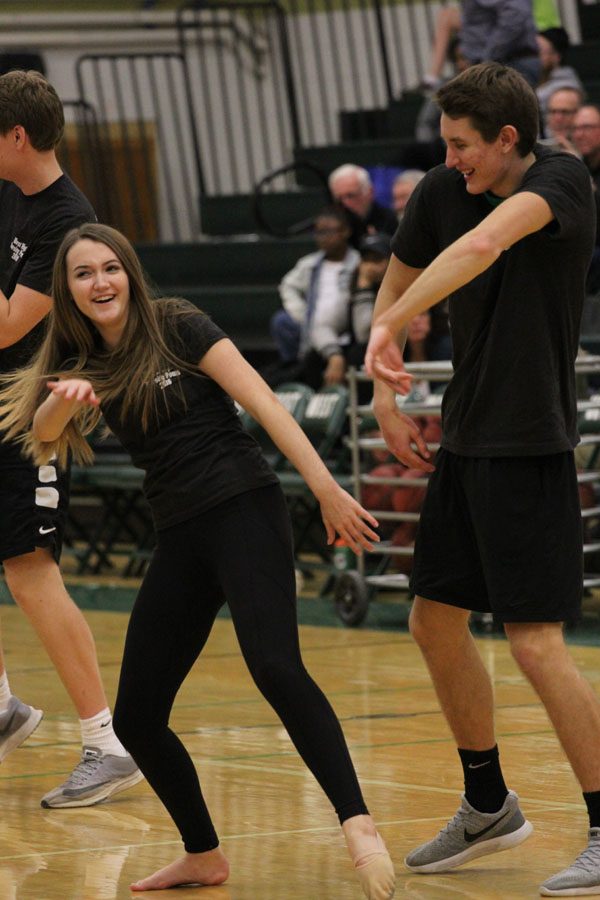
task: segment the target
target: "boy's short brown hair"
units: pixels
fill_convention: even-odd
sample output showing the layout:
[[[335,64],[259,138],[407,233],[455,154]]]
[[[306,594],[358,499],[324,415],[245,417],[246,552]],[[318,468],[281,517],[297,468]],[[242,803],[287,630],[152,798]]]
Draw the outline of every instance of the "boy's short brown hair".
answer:
[[[492,143],[505,125],[515,126],[519,137],[515,148],[521,157],[527,156],[532,150],[537,139],[539,128],[539,106],[535,92],[521,75],[512,68],[493,62],[487,62],[470,67],[440,88],[435,97],[443,112],[451,119],[467,117],[486,142]]]
[[[55,90],[42,74],[36,71],[13,70],[0,76],[0,134],[5,135],[18,124],[24,128],[34,149],[41,152],[55,149],[62,137],[64,129],[64,113],[62,104]]]

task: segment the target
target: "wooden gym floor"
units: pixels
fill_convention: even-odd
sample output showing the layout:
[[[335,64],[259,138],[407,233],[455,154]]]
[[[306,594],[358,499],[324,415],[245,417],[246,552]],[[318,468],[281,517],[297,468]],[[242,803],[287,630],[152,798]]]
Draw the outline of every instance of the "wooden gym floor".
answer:
[[[539,883],[571,861],[584,844],[587,822],[580,794],[542,709],[511,660],[505,641],[482,637],[478,642],[495,684],[498,733],[505,773],[536,830],[521,848],[475,861],[452,874],[422,877],[406,872],[401,861],[408,850],[434,834],[457,809],[461,787],[458,759],[418,653],[407,632],[301,626],[301,639],[306,665],[328,695],[343,725],[367,800],[397,865],[398,896],[426,900],[513,900],[536,897]],[[230,621],[221,618],[179,696],[171,721],[194,757],[211,811],[233,871],[229,883],[221,887],[134,894],[138,897],[217,900],[358,900],[362,895],[354,880],[334,813],[295,752],[283,728],[255,688],[241,660]],[[180,851],[179,839],[166,813],[145,783],[98,807],[78,810],[41,810],[40,796],[63,780],[79,757],[79,730],[66,695],[20,611],[4,605],[1,618],[11,687],[21,698],[44,709],[45,717],[33,736],[0,767],[0,900],[108,900],[131,897],[128,884],[172,860]],[[122,612],[88,612],[110,701],[114,700],[126,620]],[[575,645],[571,648],[583,672],[600,692],[600,648]]]

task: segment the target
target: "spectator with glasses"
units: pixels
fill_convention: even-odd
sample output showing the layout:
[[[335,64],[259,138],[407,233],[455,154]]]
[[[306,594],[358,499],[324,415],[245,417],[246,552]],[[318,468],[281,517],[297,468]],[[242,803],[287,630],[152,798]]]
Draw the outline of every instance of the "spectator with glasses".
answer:
[[[600,192],[600,105],[588,104],[581,107],[576,113],[573,119],[572,136],[573,143],[589,171],[597,193]]]
[[[571,139],[572,131],[575,115],[582,105],[583,97],[582,91],[574,87],[562,87],[554,91],[548,99],[544,124],[545,143],[551,144],[554,149],[561,149],[568,152],[577,153]]]
[[[588,295],[600,294],[600,106],[589,104],[581,107],[576,113],[573,121],[572,138],[574,146],[582,158],[590,174],[594,188],[594,196],[597,213],[597,220],[596,243],[587,279],[586,287]]]
[[[383,233],[392,236],[395,232],[398,223],[394,211],[374,200],[374,190],[368,170],[353,164],[345,164],[332,171],[328,180],[329,188],[334,201],[344,207],[350,221],[351,229],[351,242],[354,247],[359,247],[361,239],[365,234]]]

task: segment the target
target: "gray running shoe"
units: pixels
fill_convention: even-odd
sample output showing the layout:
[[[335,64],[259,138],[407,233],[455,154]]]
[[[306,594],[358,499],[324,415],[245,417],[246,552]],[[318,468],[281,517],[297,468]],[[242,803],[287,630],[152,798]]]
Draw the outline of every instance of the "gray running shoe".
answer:
[[[65,783],[45,795],[41,801],[41,807],[48,808],[84,807],[105,801],[111,796],[134,785],[144,778],[131,756],[122,757],[114,755],[104,754],[97,748],[84,747],[81,759]]]
[[[544,896],[563,896],[600,895],[600,828],[596,827],[589,830],[589,844],[570,866],[547,880],[540,886],[540,894]]]
[[[435,838],[412,851],[405,859],[406,866],[412,871],[426,873],[445,872],[478,857],[511,848],[521,843],[531,834],[533,827],[524,817],[519,807],[517,794],[510,791],[501,809],[495,813],[483,813],[476,810],[469,804],[463,794],[461,806],[451,821],[439,833]]]
[[[10,698],[8,710],[0,714],[0,763],[12,751],[21,745],[32,733],[36,728],[41,720],[43,715],[42,711],[25,704],[14,695]]]

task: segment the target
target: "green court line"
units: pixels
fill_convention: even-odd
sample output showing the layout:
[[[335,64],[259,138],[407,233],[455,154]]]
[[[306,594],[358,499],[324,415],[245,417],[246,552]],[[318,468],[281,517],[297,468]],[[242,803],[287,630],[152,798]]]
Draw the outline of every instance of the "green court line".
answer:
[[[199,766],[205,765],[220,764],[226,765],[235,764],[241,767],[255,760],[296,758],[300,759],[295,748],[287,750],[271,751],[267,753],[263,753],[228,756],[192,756],[193,763]],[[370,751],[393,747],[405,747],[442,744],[453,744],[452,736],[448,737],[401,741],[369,743],[364,744],[348,741],[349,748],[352,753],[365,750]],[[17,775],[0,775],[0,781],[27,780],[34,778],[59,777],[69,773],[72,769],[68,768],[63,770],[21,773]],[[549,725],[547,728],[515,732],[498,732],[499,739],[506,739],[555,734]],[[79,750],[79,742],[68,743],[63,742],[55,744],[49,743],[29,745],[23,749],[56,748],[67,748],[71,746]],[[178,731],[179,736],[183,737],[198,733]],[[274,727],[282,727],[280,722]],[[249,768],[257,768],[251,764]],[[278,771],[273,768],[268,771]]]
[[[54,857],[123,849],[142,849],[155,847],[180,846],[182,841],[178,838],[172,840],[152,841],[101,846],[44,851],[40,850],[26,854],[0,855],[0,862],[38,857]],[[270,837],[284,837],[296,835],[319,834],[339,834],[339,825],[309,827],[307,828],[283,829],[267,832],[246,832],[234,834],[220,834],[220,840],[224,842],[237,840],[262,839]],[[520,801],[528,805],[537,806],[545,812],[581,811],[580,804],[544,801],[520,796]],[[446,815],[422,817],[406,817],[399,819],[376,820],[379,828],[438,822],[447,819]],[[447,789],[431,788],[414,785],[410,789],[451,794],[456,794],[456,789]],[[402,874],[411,875],[407,872]]]
[[[365,632],[394,631],[400,638],[400,643],[407,643],[412,640],[407,633],[408,614],[411,606],[407,600],[372,601],[364,624],[359,628],[350,630],[337,618],[332,599],[300,598],[297,606],[299,624],[346,630],[357,635]],[[81,609],[103,611],[130,612],[138,590],[137,585],[125,588],[121,585],[101,584],[91,581],[85,584],[71,582],[69,576],[64,576],[70,594]],[[566,643],[583,646],[600,646],[600,616],[596,613],[584,614],[582,623],[575,628],[566,632]],[[14,605],[4,582],[0,578],[0,604]],[[479,640],[507,640],[502,633],[481,634],[474,630],[474,636]],[[219,613],[218,618],[229,619],[229,610],[225,607]],[[317,648],[304,647],[302,652],[318,652]]]

